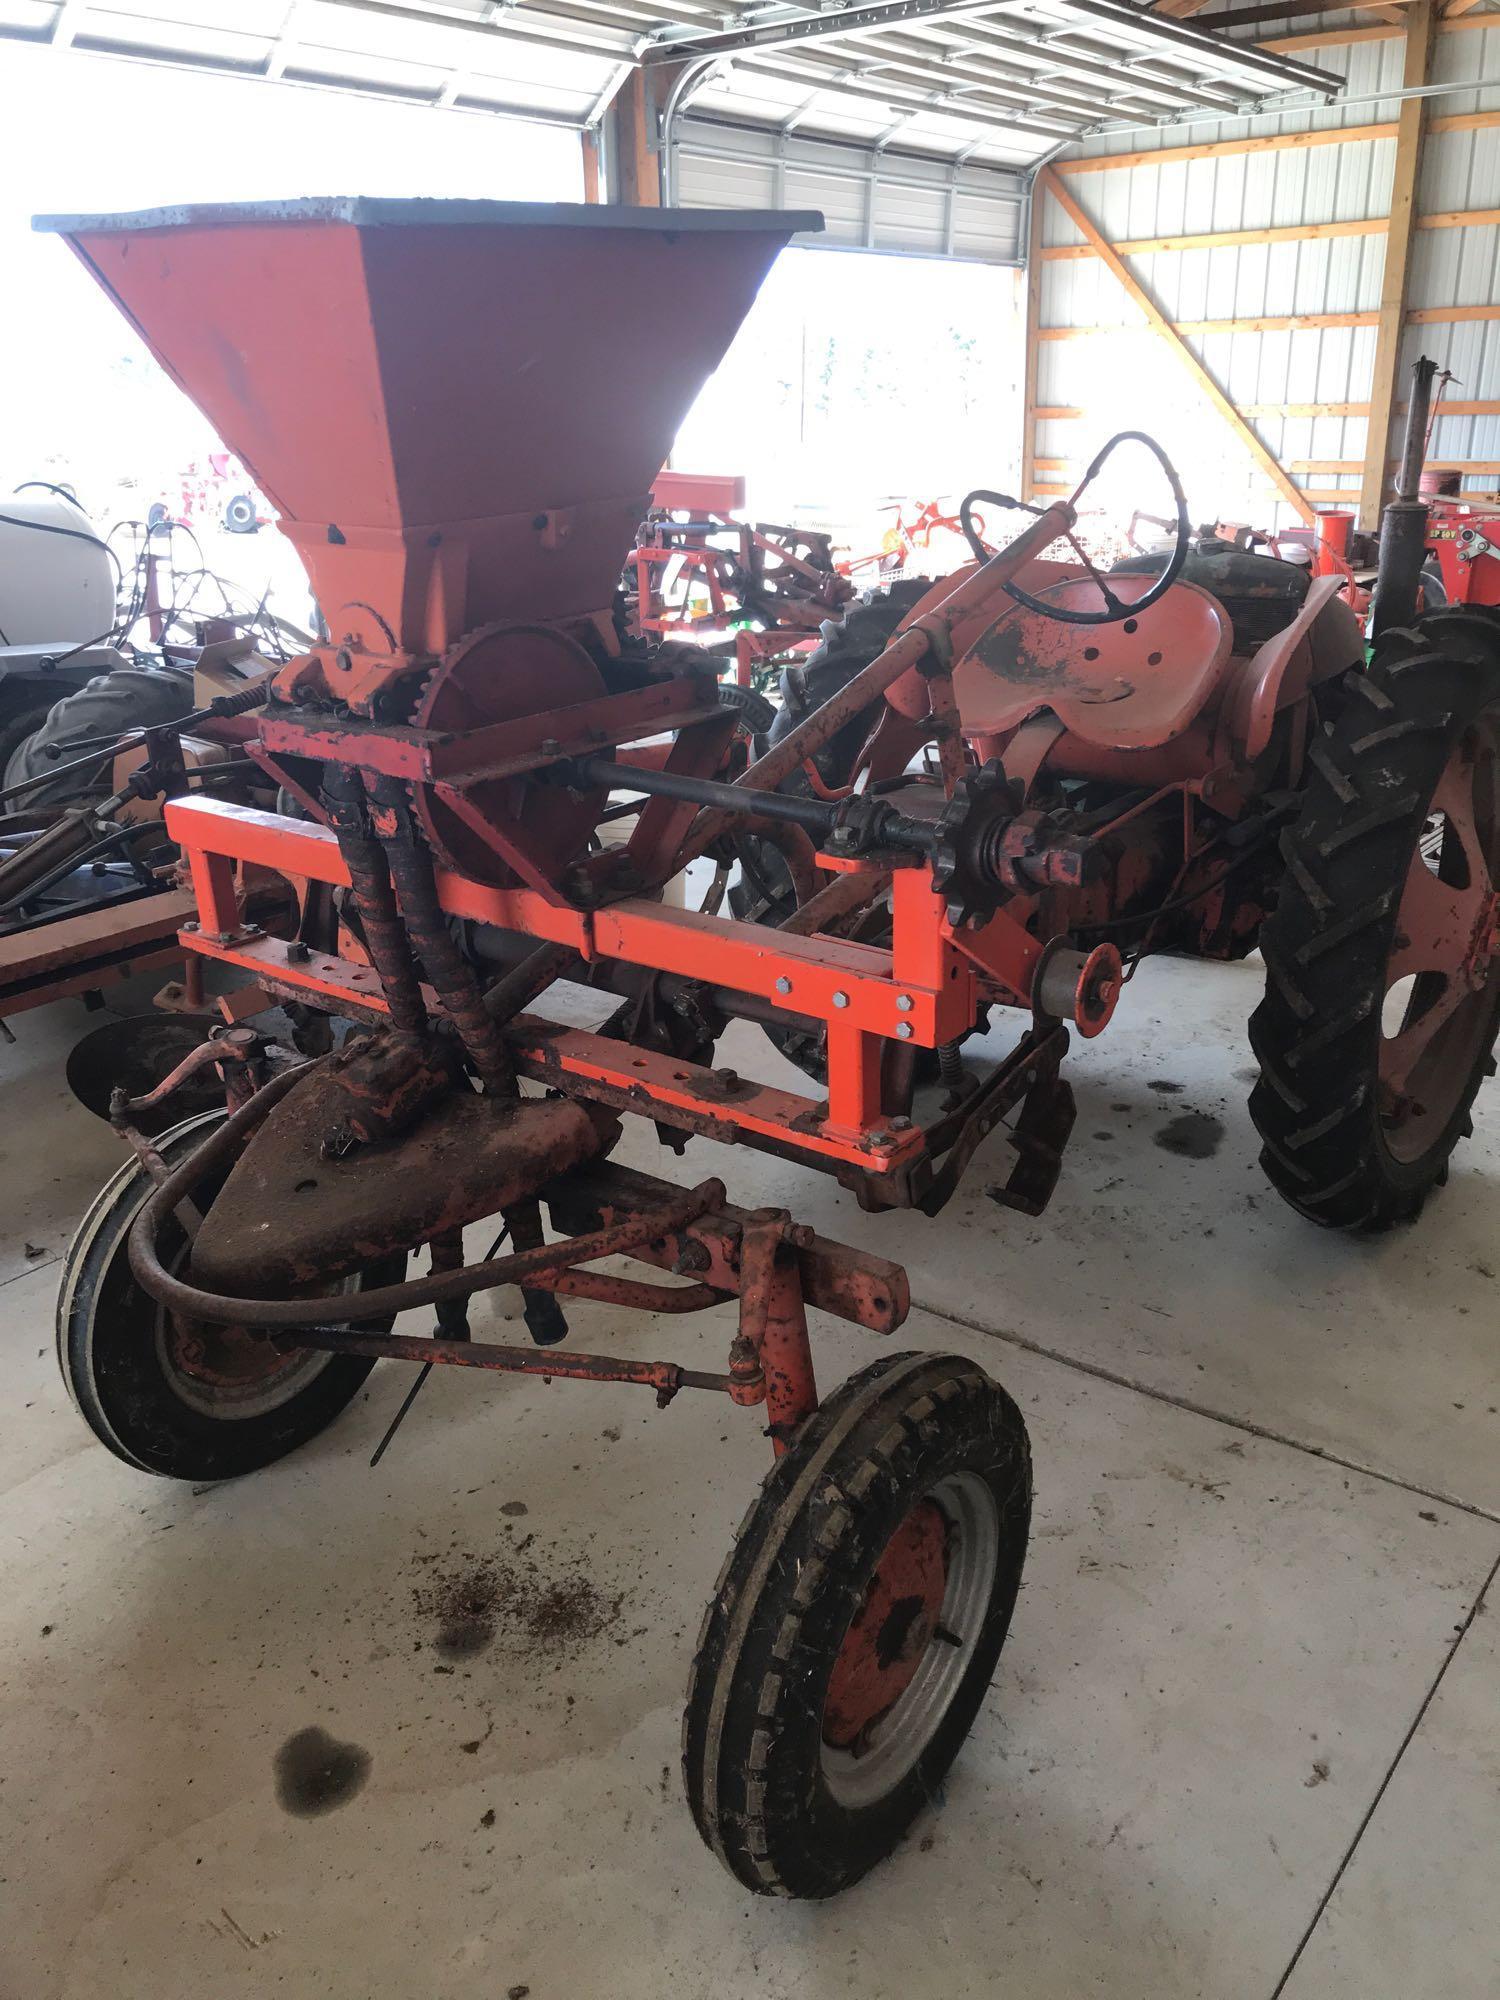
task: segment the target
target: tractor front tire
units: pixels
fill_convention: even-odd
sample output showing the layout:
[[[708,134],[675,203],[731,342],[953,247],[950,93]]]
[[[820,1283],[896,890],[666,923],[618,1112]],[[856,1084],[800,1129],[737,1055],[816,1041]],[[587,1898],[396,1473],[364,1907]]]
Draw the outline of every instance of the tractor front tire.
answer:
[[[1275,910],[1262,929],[1267,991],[1249,1026],[1260,1071],[1249,1105],[1263,1144],[1261,1164],[1277,1191],[1302,1214],[1325,1226],[1377,1232],[1416,1217],[1432,1189],[1446,1180],[1453,1148],[1472,1130],[1470,1107],[1493,1062],[1500,1007],[1500,613],[1441,607],[1381,637],[1369,667],[1346,675],[1338,715],[1309,745],[1302,812],[1282,840],[1285,874]]]
[[[954,1355],[907,1353],[884,1358],[845,1382],[806,1422],[772,1469],[741,1527],[704,1621],[692,1670],[684,1729],[684,1773],[693,1817],[705,1842],[743,1886],[757,1894],[823,1899],[850,1885],[891,1852],[941,1782],[980,1710],[1009,1628],[1027,1546],[1031,1493],[1029,1443],[1018,1407],[975,1363]]]

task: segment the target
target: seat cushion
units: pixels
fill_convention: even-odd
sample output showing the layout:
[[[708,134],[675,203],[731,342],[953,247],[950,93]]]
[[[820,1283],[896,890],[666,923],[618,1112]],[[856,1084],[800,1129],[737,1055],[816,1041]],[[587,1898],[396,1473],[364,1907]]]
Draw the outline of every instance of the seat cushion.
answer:
[[[1229,616],[1215,598],[1193,584],[1177,582],[1162,599],[1137,616],[1105,625],[1068,625],[1018,606],[989,628],[955,667],[954,688],[966,736],[1006,735],[1039,710],[1051,710],[1070,733],[1098,747],[1147,748],[1164,744],[1183,732],[1216,694],[1233,645]],[[1038,595],[1069,609],[1097,609],[1098,588],[1084,578],[1055,584]],[[1147,594],[1156,579],[1126,575],[1110,581],[1118,596],[1127,603]]]
[[[1234,652],[1247,656],[1293,621],[1306,598],[1312,574],[1307,566],[1222,544],[1207,548],[1195,548],[1188,554],[1180,580],[1198,585],[1222,604],[1229,615],[1234,636]],[[1111,576],[1159,576],[1167,564],[1170,550],[1131,556],[1118,564]]]

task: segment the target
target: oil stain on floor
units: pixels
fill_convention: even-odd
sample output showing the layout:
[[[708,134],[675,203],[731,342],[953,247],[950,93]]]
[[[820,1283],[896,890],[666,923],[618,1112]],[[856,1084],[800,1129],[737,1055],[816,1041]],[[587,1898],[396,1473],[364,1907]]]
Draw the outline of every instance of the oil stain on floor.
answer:
[[[1208,1114],[1189,1111],[1176,1116],[1153,1135],[1156,1145],[1176,1155],[1193,1160],[1203,1160],[1213,1156],[1221,1144],[1225,1129],[1222,1121]]]
[[[283,1810],[299,1818],[317,1817],[345,1805],[363,1788],[371,1768],[371,1754],[358,1744],[340,1742],[319,1726],[299,1730],[282,1745],[275,1759],[276,1797]]]

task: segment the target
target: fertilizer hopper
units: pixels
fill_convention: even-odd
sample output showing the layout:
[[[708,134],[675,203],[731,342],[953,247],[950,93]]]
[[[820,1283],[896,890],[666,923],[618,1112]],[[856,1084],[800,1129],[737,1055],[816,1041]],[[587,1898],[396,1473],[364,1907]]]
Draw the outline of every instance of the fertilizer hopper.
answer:
[[[729,345],[774,258],[794,231],[821,228],[816,213],[673,211],[485,201],[339,198],[164,209],[135,214],[38,218],[37,227],[62,233],[170,374],[252,472],[302,556],[331,631],[372,649],[440,650],[462,632],[499,619],[556,619],[608,608],[624,557],[681,420]]]
[[[286,703],[412,725],[441,741],[437,761],[464,762],[479,729],[504,729],[529,712],[585,706],[641,669],[612,665],[621,648],[612,611],[623,561],[682,417],[727,348],[775,256],[794,231],[821,227],[817,214],[646,210],[476,201],[320,199],[39,220],[64,236],[276,505],[328,624],[330,644],[293,662],[276,683]],[[494,881],[537,880],[576,858],[601,795],[522,798],[515,782],[495,776],[450,797],[422,787],[416,805],[442,859]],[[515,823],[546,852],[546,863],[496,850],[490,829]],[[266,747],[328,752],[267,723]],[[292,758],[292,790],[316,791],[317,771]]]

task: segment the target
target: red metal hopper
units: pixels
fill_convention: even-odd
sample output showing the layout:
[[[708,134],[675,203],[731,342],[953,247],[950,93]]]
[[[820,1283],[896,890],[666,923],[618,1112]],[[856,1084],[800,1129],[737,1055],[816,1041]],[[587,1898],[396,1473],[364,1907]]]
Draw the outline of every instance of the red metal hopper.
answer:
[[[497,619],[553,619],[607,608],[627,549],[680,421],[730,343],[774,258],[794,231],[821,228],[818,214],[633,209],[479,201],[336,198],[37,219],[35,227],[63,234],[171,374],[275,502],[336,638],[352,632],[369,650],[439,650],[462,632]]]

